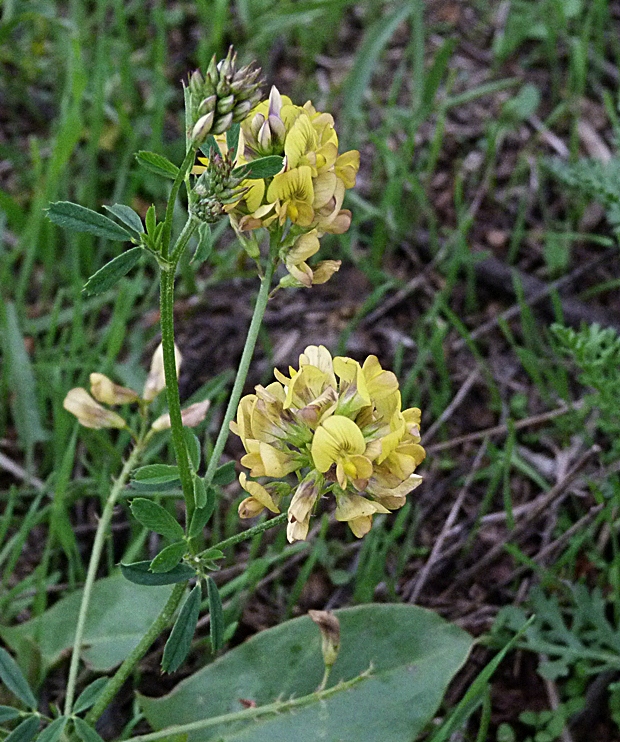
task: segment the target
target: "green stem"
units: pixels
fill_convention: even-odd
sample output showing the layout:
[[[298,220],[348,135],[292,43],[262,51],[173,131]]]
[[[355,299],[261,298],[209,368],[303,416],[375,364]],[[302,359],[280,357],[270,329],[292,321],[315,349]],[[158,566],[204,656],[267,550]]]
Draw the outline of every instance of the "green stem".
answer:
[[[143,452],[145,446],[150,436],[141,435],[113,485],[97,526],[96,532],[88,567],[78,616],[67,685],[64,712],[66,716],[71,714],[75,693],[81,648],[83,640],[86,620],[96,575],[112,515],[118,498],[128,479],[131,472],[137,464]]]
[[[176,584],[165,606],[149,628],[138,644],[121,665],[105,686],[103,692],[85,718],[86,722],[92,725],[98,720],[112,699],[119,690],[136,665],[146,653],[155,640],[170,623],[187,587],[187,581]]]
[[[171,424],[171,435],[186,507],[186,521],[190,523],[194,507],[193,477],[186,445],[183,430],[174,348],[174,319],[173,315],[174,301],[174,295],[175,265],[169,270],[161,270],[160,305],[160,318],[167,400]]]
[[[128,742],[154,742],[160,739],[167,738],[230,723],[247,721],[251,721],[267,715],[274,715],[320,702],[340,693],[345,692],[359,683],[372,677],[369,670],[348,681],[343,681],[331,688],[288,700],[280,701],[253,708],[246,709],[181,725],[174,725],[153,733],[129,738]]]
[[[243,390],[256,343],[267,304],[276,261],[272,243],[265,273],[261,279],[261,283],[248,333],[236,377],[231,394],[205,476],[205,484],[207,488],[211,483],[224,449],[229,432],[229,425],[236,413]]]
[[[178,193],[181,186],[185,181],[186,175],[194,162],[196,154],[196,150],[191,146],[187,152],[173,183],[167,204],[162,235],[161,248],[161,252],[163,260],[168,260],[169,256],[169,249],[172,230],[172,225],[174,209]]]
[[[235,545],[243,541],[248,540],[265,531],[280,525],[286,523],[287,519],[287,513],[283,513],[273,518],[265,521],[226,539],[216,544],[207,551],[213,548],[221,550]]]

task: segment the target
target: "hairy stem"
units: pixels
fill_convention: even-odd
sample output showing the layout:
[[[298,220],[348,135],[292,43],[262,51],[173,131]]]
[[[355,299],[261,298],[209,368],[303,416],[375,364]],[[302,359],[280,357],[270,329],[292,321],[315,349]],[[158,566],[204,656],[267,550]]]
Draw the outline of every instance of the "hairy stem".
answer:
[[[211,547],[208,551],[214,548],[221,550],[235,545],[246,540],[252,539],[255,536],[279,525],[286,523],[287,519],[287,513],[282,513],[273,518],[269,519],[220,542]]]
[[[316,691],[308,695],[251,708],[185,724],[171,726],[156,732],[129,738],[128,742],[154,742],[160,739],[167,738],[230,723],[241,721],[251,721],[267,715],[274,715],[320,702],[340,693],[344,692],[372,676],[370,670],[348,681],[344,681],[328,689]]]
[[[187,586],[187,581],[176,584],[166,604],[135,648],[124,661],[116,672],[109,680],[96,702],[85,718],[86,723],[94,724],[100,717],[110,702],[119,690],[136,665],[146,653],[155,640],[170,624]]]
[[[150,436],[142,434],[139,438],[118,477],[114,482],[98,523],[88,567],[78,616],[67,685],[64,712],[66,716],[71,714],[75,693],[79,663],[80,651],[83,640],[87,615],[98,568],[109,526],[117,500],[128,479],[131,472],[136,466],[144,450],[146,444]]]

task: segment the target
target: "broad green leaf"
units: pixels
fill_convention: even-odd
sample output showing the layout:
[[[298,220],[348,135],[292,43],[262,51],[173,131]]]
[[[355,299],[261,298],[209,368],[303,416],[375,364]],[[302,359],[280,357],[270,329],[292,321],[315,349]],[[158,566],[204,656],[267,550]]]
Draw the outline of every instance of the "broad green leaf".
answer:
[[[131,503],[130,508],[134,516],[143,526],[160,534],[174,541],[184,538],[184,531],[182,527],[171,514],[160,505],[146,498],[135,498]]]
[[[36,709],[37,705],[36,699],[29,685],[16,662],[7,651],[0,647],[0,679],[7,688],[29,708]]]
[[[73,720],[76,733],[83,742],[103,742],[103,740],[93,727],[92,727],[79,717],[75,717]]]
[[[221,600],[217,586],[211,577],[207,577],[206,581],[207,585],[210,620],[210,635],[212,650],[215,654],[223,646],[224,625],[223,613]]]
[[[49,219],[54,223],[62,227],[73,231],[89,233],[112,240],[121,241],[131,240],[131,234],[125,229],[107,217],[83,206],[66,201],[51,203],[46,213]]]
[[[87,295],[94,295],[102,293],[110,289],[134,267],[138,262],[143,253],[143,247],[136,246],[120,254],[105,265],[89,278],[87,282],[83,288],[83,292]]]
[[[193,538],[202,532],[204,527],[211,517],[215,507],[215,491],[212,487],[204,488],[204,480],[201,484],[206,499],[204,507],[197,507],[192,517],[189,530],[189,537]],[[197,500],[198,494],[197,481],[195,479],[195,495]]]
[[[73,708],[73,713],[77,714],[81,713],[93,705],[109,681],[107,677],[102,677],[97,679],[84,688],[82,692],[75,701]]]
[[[39,735],[37,738],[37,742],[56,742],[63,732],[68,720],[67,716],[60,716],[52,721]]]
[[[164,649],[162,661],[162,670],[167,673],[175,672],[187,657],[195,631],[200,611],[201,597],[201,589],[198,583],[187,597],[180,611]]]
[[[137,644],[162,609],[170,594],[171,588],[167,586],[146,587],[128,583],[121,574],[96,581],[93,589],[91,603],[86,622],[82,655],[86,663],[96,672],[106,672],[123,661]],[[0,626],[0,636],[16,653],[18,658],[29,656],[33,646],[37,647],[41,655],[41,666],[43,674],[59,661],[72,646],[83,590],[78,590],[59,601],[41,615],[22,624],[11,627]]]
[[[195,433],[190,428],[182,428],[189,457],[194,470],[199,469],[201,458],[201,444]]]
[[[171,482],[179,481],[179,474],[178,467],[172,465],[160,464],[153,464],[140,467],[133,472],[132,477],[132,482],[136,482],[154,484],[165,484]]]
[[[157,554],[150,564],[150,571],[155,574],[163,574],[168,573],[179,564],[184,555],[187,550],[187,545],[185,541],[178,541],[169,545]]]
[[[29,716],[16,727],[9,735],[4,738],[4,742],[31,742],[38,730],[40,721],[38,716]]]
[[[474,641],[467,633],[430,611],[411,605],[367,605],[335,611],[341,625],[341,650],[331,673],[329,686],[336,686],[340,680],[351,680],[369,671],[368,676],[349,689],[292,711],[256,717],[230,725],[216,725],[207,729],[188,731],[188,742],[222,741],[227,742],[274,742],[336,740],[363,742],[412,742],[433,717],[442,699],[448,684],[467,658]],[[258,634],[182,682],[168,695],[159,699],[140,697],[140,704],[150,724],[156,731],[173,725],[193,722],[243,710],[242,698],[254,701],[259,707],[277,700],[305,696],[316,691],[323,674],[320,631],[305,615]]]
[[[195,576],[195,572],[188,565],[180,564],[167,572],[163,573],[154,573],[150,571],[151,563],[149,560],[127,564],[120,564],[121,571],[126,580],[132,583],[149,587],[174,584],[191,578]]]
[[[245,165],[235,168],[232,172],[233,177],[244,177],[247,179],[260,179],[272,177],[280,172],[283,166],[283,158],[278,155],[271,155],[255,160]]]
[[[19,717],[22,714],[19,710],[9,706],[0,705],[0,723],[14,719]]]
[[[13,417],[20,441],[25,448],[31,448],[38,442],[45,440],[48,436],[41,423],[37,404],[35,378],[32,364],[25,347],[23,335],[20,328],[17,314],[14,303],[6,302],[4,306],[0,306],[0,321],[3,356],[3,360],[11,393],[9,397],[12,405]]]
[[[225,486],[236,480],[236,473],[235,469],[236,463],[235,461],[229,461],[216,469],[212,482],[214,485]]]
[[[144,228],[140,217],[131,207],[121,204],[116,204],[112,205],[104,205],[103,208],[104,208],[115,216],[133,231],[139,234],[144,233]]]
[[[154,152],[148,151],[139,151],[135,156],[139,164],[146,169],[157,174],[174,180],[178,173],[178,167],[171,162],[164,156]]]
[[[207,490],[205,486],[204,481],[201,477],[195,475],[193,479],[194,489],[194,497],[196,508],[201,511],[207,504]]]

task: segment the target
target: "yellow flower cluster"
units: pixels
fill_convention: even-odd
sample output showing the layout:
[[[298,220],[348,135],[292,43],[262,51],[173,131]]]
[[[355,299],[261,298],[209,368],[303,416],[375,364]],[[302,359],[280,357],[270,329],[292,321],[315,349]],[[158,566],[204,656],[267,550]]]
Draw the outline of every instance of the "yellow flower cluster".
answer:
[[[241,184],[243,192],[238,200],[224,207],[234,227],[240,233],[274,225],[284,226],[288,219],[291,227],[282,245],[281,255],[290,276],[282,285],[309,286],[327,281],[340,266],[340,261],[322,261],[312,269],[306,261],[319,250],[319,237],[326,233],[345,233],[351,224],[351,211],[342,208],[345,191],[354,187],[360,160],[359,151],[353,150],[338,155],[338,140],[332,115],[316,111],[309,101],[302,107],[294,104],[273,86],[269,98],[256,106],[242,123],[235,164],[242,165],[272,154],[284,157],[282,171],[271,178],[244,180]],[[195,175],[204,172],[207,160],[200,160],[205,164],[194,168]],[[223,155],[226,148],[223,137],[217,137]]]
[[[401,412],[401,397],[396,375],[382,368],[375,356],[369,356],[363,364],[346,357],[333,358],[324,346],[308,346],[299,359],[299,370],[289,368],[289,378],[275,369],[276,381],[266,387],[256,386],[256,393],[243,397],[239,405],[236,422],[231,423],[231,430],[241,438],[246,452],[241,461],[253,478],[268,477],[271,481],[264,485],[241,474],[240,483],[249,495],[239,506],[240,517],[253,517],[266,508],[277,514],[281,497],[292,489],[281,479],[292,473],[297,475],[298,483],[288,508],[287,539],[291,542],[306,538],[312,511],[320,496],[331,491],[336,498],[336,519],[347,522],[357,538],[369,532],[373,515],[402,507],[408,493],[420,484],[422,478],[413,472],[426,456],[420,442],[420,410],[414,407]]]

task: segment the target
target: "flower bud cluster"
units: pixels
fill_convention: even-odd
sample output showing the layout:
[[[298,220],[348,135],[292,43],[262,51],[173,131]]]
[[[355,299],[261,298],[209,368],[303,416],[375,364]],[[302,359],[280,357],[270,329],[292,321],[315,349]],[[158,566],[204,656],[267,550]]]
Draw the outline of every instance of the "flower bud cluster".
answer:
[[[398,381],[393,373],[382,369],[376,357],[370,355],[362,365],[346,356],[333,358],[324,346],[308,346],[299,359],[299,370],[289,368],[289,378],[275,369],[276,381],[266,387],[256,386],[256,393],[243,397],[239,405],[236,422],[231,423],[231,430],[241,438],[246,452],[240,463],[249,469],[251,478],[269,478],[266,484],[248,478],[243,472],[239,483],[249,496],[239,506],[240,517],[252,517],[264,509],[279,513],[280,499],[287,490],[286,483],[280,480],[295,472],[298,483],[288,507],[287,537],[290,542],[306,538],[312,513],[320,497],[330,491],[336,499],[336,519],[346,522],[358,538],[369,532],[374,513],[385,513],[404,506],[407,494],[420,484],[422,478],[413,472],[426,456],[420,442],[420,410],[416,408],[402,410]]]
[[[191,140],[198,147],[209,134],[218,135],[228,130],[233,123],[241,122],[258,102],[261,97],[259,88],[262,82],[260,78],[260,69],[249,65],[237,69],[237,53],[230,47],[226,58],[218,62],[214,55],[204,76],[198,69],[191,76],[189,82],[189,119],[191,123]]]
[[[244,178],[235,176],[233,172],[235,164],[227,151],[222,155],[221,151],[213,154],[207,162],[206,167],[193,188],[190,206],[191,213],[199,220],[208,223],[216,223],[225,213],[225,207],[238,202],[247,190],[242,184]]]
[[[114,406],[135,403],[145,406],[149,404],[166,388],[162,345],[159,345],[152,358],[150,369],[141,395],[131,389],[118,385],[102,373],[90,373],[90,394],[86,389],[79,387],[70,390],[64,399],[63,407],[77,418],[81,425],[93,429],[115,428],[120,429],[129,428],[126,420],[119,414],[102,405]],[[204,420],[210,404],[209,400],[193,404],[182,411],[183,424],[187,427],[194,427]],[[153,422],[151,428],[153,432],[160,432],[171,427],[170,418],[167,413],[162,415]],[[182,359],[179,350],[175,347],[175,357],[177,377],[179,373]]]

